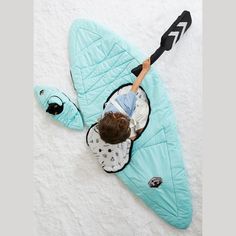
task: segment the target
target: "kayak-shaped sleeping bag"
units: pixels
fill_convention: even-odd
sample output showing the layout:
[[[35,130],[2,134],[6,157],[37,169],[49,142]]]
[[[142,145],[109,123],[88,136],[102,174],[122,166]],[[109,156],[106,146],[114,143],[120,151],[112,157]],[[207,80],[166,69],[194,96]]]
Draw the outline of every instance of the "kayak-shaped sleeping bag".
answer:
[[[172,107],[162,82],[158,77],[156,72],[152,67],[142,82],[142,88],[146,95],[149,102],[149,112],[148,119],[143,131],[135,141],[129,141],[126,147],[128,155],[126,155],[120,149],[120,154],[123,155],[125,160],[121,163],[123,168],[117,168],[118,172],[114,171],[118,178],[138,197],[158,215],[167,222],[173,226],[183,229],[188,227],[192,218],[191,196],[190,195],[186,172],[184,167],[180,142],[176,126],[176,122]],[[105,102],[121,87],[131,83],[135,80],[135,76],[130,71],[145,59],[136,48],[130,45],[114,33],[95,23],[89,20],[79,19],[74,22],[70,30],[69,37],[69,54],[71,77],[78,97],[79,109],[74,110],[74,104],[60,92],[48,87],[36,87],[35,90],[36,95],[45,110],[51,114],[54,118],[70,128],[76,128],[75,124],[79,124],[77,129],[83,129],[83,126],[94,127],[96,123],[102,114]],[[56,96],[61,98],[66,109],[54,110],[55,102],[49,103],[47,101]],[[47,108],[47,103],[51,106]],[[88,132],[87,139],[90,138]],[[65,105],[63,102],[65,98]]]

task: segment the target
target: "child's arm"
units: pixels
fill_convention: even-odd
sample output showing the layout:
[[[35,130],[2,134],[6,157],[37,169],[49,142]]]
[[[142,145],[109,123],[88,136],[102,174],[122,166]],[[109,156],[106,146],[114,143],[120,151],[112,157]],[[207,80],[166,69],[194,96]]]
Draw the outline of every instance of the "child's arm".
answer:
[[[148,59],[144,61],[142,66],[142,70],[134,82],[131,88],[131,91],[136,92],[137,92],[138,89],[142,81],[149,70],[150,68],[150,58],[148,58]]]

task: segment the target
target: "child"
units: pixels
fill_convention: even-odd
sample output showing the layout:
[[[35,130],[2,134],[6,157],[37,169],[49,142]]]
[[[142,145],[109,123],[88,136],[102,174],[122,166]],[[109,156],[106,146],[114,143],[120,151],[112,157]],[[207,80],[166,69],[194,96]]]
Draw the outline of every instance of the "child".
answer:
[[[124,142],[127,138],[134,140],[137,136],[142,130],[142,128],[135,131],[133,130],[135,121],[131,122],[131,118],[135,110],[137,98],[136,97],[136,93],[142,81],[150,68],[150,59],[143,61],[142,70],[132,85],[130,91],[126,94],[119,95],[116,99],[108,102],[103,112],[103,116],[98,123],[97,127],[100,135],[101,139],[107,143],[114,144],[120,143]],[[144,115],[147,116],[147,114],[138,114],[139,117]],[[142,105],[145,106],[145,104]]]

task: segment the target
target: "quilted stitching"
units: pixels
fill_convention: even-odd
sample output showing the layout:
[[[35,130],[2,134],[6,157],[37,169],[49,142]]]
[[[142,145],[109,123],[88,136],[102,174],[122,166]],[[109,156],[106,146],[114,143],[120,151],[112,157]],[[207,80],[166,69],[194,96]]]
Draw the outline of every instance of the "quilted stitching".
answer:
[[[142,84],[150,100],[151,110],[149,118],[149,122],[145,130],[142,134],[133,144],[131,161],[122,171],[116,174],[128,188],[138,196],[157,214],[170,224],[178,228],[186,228],[190,224],[192,215],[191,198],[182,158],[181,148],[176,128],[176,123],[173,111],[164,87],[162,83],[159,79],[155,71],[151,69]],[[89,126],[95,123],[102,113],[104,103],[111,93],[123,84],[132,82],[135,78],[131,73],[131,69],[138,65],[144,58],[138,51],[116,35],[93,22],[81,19],[74,22],[70,30],[69,47],[70,64],[74,86],[77,92],[81,111],[83,115],[85,123]],[[162,176],[163,182],[159,188],[149,188],[148,182],[153,176]]]

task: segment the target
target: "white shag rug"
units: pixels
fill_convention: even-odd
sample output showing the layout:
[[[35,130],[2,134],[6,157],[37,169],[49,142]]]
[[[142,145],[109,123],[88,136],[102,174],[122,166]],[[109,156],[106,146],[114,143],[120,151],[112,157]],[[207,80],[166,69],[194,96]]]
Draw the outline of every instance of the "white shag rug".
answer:
[[[147,57],[159,46],[160,38],[165,31],[185,9],[191,12],[193,23],[188,32],[170,52],[166,52],[154,66],[165,83],[175,110],[184,153],[184,159],[189,177],[193,204],[193,222],[187,230],[178,230],[166,224],[138,199],[132,195],[114,175],[105,174],[93,158],[85,143],[86,130],[79,132],[69,130],[49,119],[48,115],[42,111],[34,98],[34,236],[111,236],[147,236],[151,235],[166,236],[201,236],[202,206],[201,160],[202,138],[202,115],[201,111],[202,81],[202,4],[200,0],[181,0],[177,1],[169,0],[129,0],[125,1],[117,0],[49,0],[34,0],[34,84],[48,85],[56,87],[64,92],[76,102],[76,97],[70,77],[67,47],[68,31],[71,24],[76,18],[87,18],[92,19],[106,26],[140,49]]]

